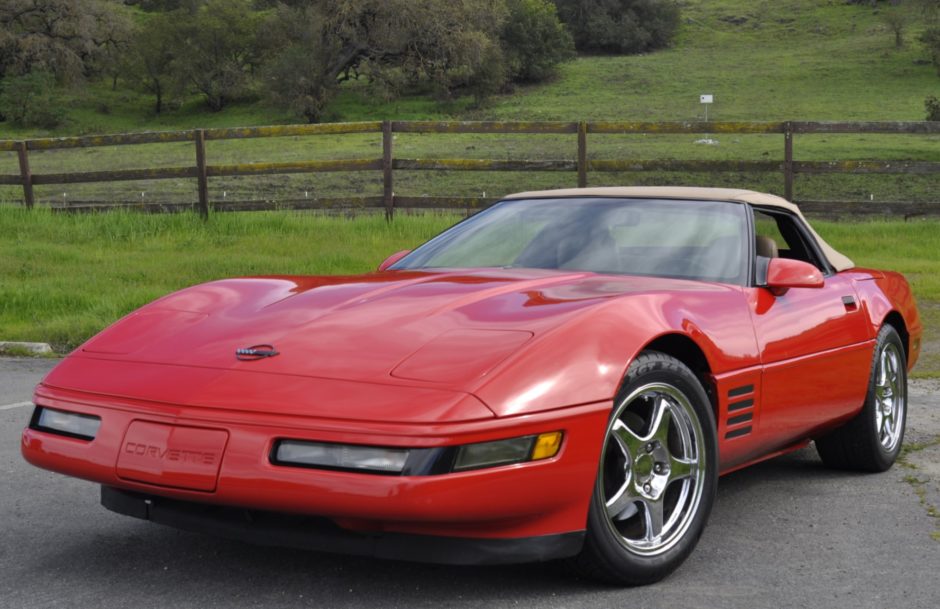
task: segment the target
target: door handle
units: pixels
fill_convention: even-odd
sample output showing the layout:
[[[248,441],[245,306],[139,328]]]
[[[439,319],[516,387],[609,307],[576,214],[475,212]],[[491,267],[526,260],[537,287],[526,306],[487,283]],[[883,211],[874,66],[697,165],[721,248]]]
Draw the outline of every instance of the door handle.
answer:
[[[842,301],[847,312],[853,312],[859,309],[856,301],[853,296],[843,296]]]

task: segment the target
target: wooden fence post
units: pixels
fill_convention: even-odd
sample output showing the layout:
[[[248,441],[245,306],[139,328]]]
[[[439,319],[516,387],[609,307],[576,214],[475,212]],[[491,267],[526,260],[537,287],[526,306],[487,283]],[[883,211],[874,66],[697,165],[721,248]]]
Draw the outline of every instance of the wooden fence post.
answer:
[[[791,121],[784,122],[785,149],[784,170],[784,188],[785,186],[784,198],[789,201],[793,201],[793,183],[794,179],[793,164],[793,135]]]
[[[577,159],[578,183],[578,188],[585,188],[587,185],[587,126],[586,122],[582,121],[578,125],[578,155]]]
[[[383,199],[385,206],[386,220],[391,221],[394,215],[393,171],[393,146],[392,125],[391,121],[387,120],[382,122],[382,136],[383,156],[382,160],[383,178]]]
[[[196,160],[196,174],[198,186],[198,208],[200,215],[204,221],[208,219],[209,210],[208,203],[208,187],[206,163],[205,134],[204,129],[196,129],[195,134]]]
[[[16,145],[18,156],[24,195],[24,203],[27,208],[32,208],[34,204],[34,196],[32,178],[29,162],[27,142],[23,141],[18,141]]]

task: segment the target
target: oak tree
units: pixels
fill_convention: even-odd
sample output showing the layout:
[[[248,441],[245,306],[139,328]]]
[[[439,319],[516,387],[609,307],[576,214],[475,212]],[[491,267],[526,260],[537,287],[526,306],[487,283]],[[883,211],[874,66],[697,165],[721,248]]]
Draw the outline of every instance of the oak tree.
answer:
[[[101,72],[114,50],[126,44],[131,30],[129,17],[119,3],[103,0],[3,0],[0,4],[0,76],[14,76],[23,75],[33,71],[53,73],[59,83],[74,83]]]

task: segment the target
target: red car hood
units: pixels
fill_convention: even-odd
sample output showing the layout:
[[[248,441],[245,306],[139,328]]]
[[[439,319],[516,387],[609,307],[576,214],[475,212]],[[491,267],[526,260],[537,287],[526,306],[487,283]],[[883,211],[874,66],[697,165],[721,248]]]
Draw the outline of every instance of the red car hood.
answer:
[[[171,365],[177,370],[201,370],[220,387],[219,371],[265,373],[257,376],[285,379],[279,384],[296,386],[297,378],[416,387],[462,393],[470,391],[501,362],[538,337],[601,302],[627,293],[702,289],[696,282],[640,277],[618,277],[528,269],[485,269],[431,272],[391,271],[351,277],[265,277],[223,280],[186,289],[163,298],[131,314],[87,342],[73,356],[73,373],[69,374],[68,360],[45,381],[50,386],[108,394],[146,397],[149,391],[160,401],[179,400],[170,387],[156,388],[160,374],[146,374],[148,390],[139,390],[115,377],[127,377],[130,363]],[[239,361],[235,349],[271,344],[279,355],[252,361]],[[231,391],[214,391],[199,398],[203,404],[237,402]],[[112,365],[113,371],[89,381],[87,371],[93,369],[87,358],[94,358],[100,366]],[[266,380],[269,393],[279,382]],[[167,372],[168,382],[177,373]]]
[[[362,381],[388,381],[390,376],[462,384],[495,365],[494,352],[506,357],[534,336],[599,300],[648,281],[637,279],[611,292],[609,280],[585,273],[571,274],[548,271],[490,270],[473,272],[413,273],[389,272],[353,277],[266,277],[226,280],[193,287],[165,297],[125,318],[84,344],[81,352],[137,361],[215,368],[247,370]],[[280,355],[257,361],[237,361],[236,350],[257,345],[272,345]],[[413,364],[399,365],[412,356],[436,370],[431,376]],[[441,366],[441,356],[452,365]],[[486,353],[488,362],[478,361]]]

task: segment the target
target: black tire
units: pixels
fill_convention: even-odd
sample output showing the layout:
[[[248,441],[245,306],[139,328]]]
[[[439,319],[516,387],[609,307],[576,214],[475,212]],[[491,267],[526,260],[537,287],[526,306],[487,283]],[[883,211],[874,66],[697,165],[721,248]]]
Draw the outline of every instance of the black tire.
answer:
[[[676,358],[654,351],[645,351],[630,365],[610,416],[589,513],[585,543],[581,553],[570,560],[570,565],[583,576],[619,585],[644,585],[659,581],[677,568],[692,552],[705,526],[715,498],[718,468],[715,425],[711,405],[701,384],[692,371]]]
[[[907,372],[904,345],[897,331],[890,325],[884,325],[879,332],[874,351],[868,388],[862,411],[846,424],[815,441],[818,454],[827,466],[838,469],[873,472],[881,472],[890,468],[898,457],[902,446],[907,414]]]

